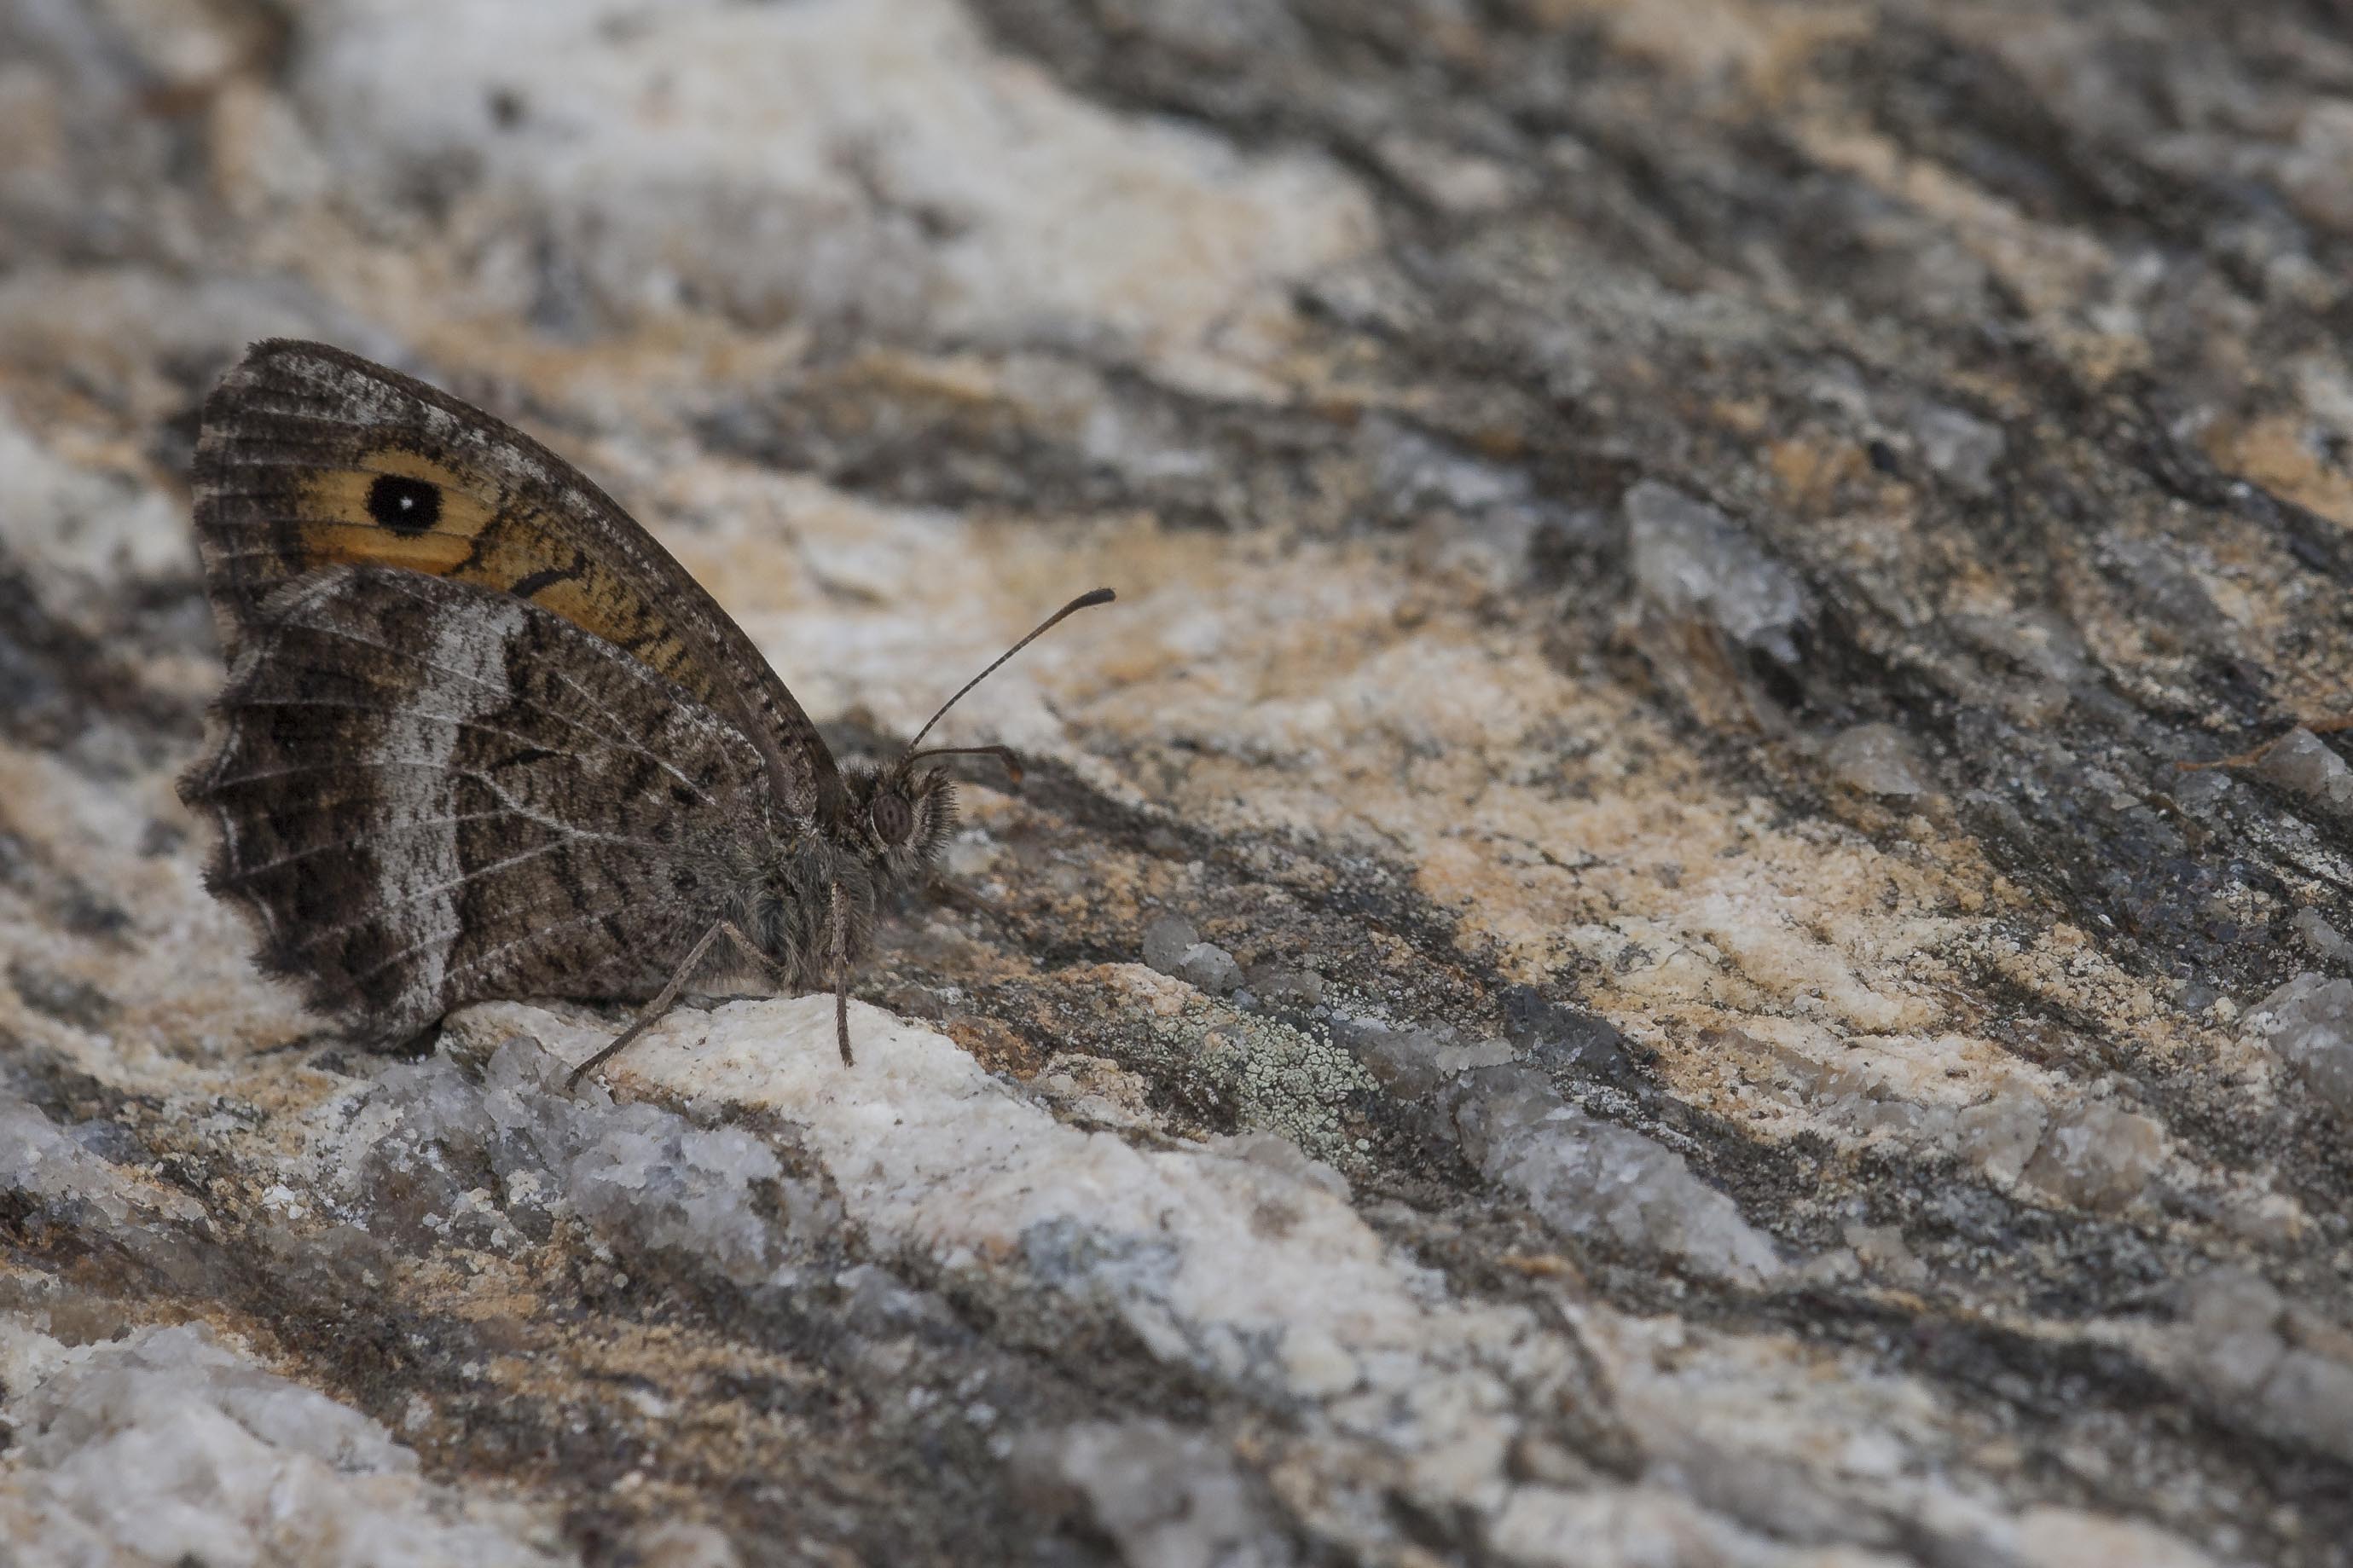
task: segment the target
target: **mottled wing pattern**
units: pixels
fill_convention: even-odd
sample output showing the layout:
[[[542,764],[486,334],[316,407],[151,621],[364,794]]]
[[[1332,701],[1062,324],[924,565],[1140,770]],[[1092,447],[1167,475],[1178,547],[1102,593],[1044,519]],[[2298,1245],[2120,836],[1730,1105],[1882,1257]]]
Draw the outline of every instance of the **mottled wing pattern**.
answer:
[[[378,567],[337,566],[312,573],[256,605],[217,710],[217,745],[181,784],[185,799],[216,818],[222,841],[207,877],[214,892],[248,907],[261,930],[263,966],[305,984],[310,1000],[388,1045],[411,1037],[452,1006],[490,997],[640,997],[659,989],[710,921],[719,888],[697,885],[697,847],[750,833],[763,763],[730,723],[672,682],[550,612],[513,596],[438,577]]]
[[[333,563],[391,565],[525,600],[602,638],[737,722],[765,757],[783,804],[805,818],[840,788],[835,763],[805,713],[744,634],[687,572],[594,483],[536,441],[472,405],[406,376],[325,344],[278,339],[258,343],[206,401],[193,472],[195,522],[210,589],[231,651],[243,641],[264,599],[302,574]]]

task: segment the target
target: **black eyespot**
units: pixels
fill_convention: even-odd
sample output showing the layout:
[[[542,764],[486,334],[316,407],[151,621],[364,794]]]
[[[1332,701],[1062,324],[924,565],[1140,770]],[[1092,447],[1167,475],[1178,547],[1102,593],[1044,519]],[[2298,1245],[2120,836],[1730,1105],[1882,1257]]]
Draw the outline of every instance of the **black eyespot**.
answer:
[[[912,832],[912,812],[907,801],[897,793],[887,791],[875,795],[870,809],[875,833],[886,846],[896,847],[906,842]]]
[[[407,476],[387,474],[377,477],[370,487],[366,505],[371,517],[384,527],[402,535],[419,535],[432,529],[440,518],[441,496],[437,485]]]

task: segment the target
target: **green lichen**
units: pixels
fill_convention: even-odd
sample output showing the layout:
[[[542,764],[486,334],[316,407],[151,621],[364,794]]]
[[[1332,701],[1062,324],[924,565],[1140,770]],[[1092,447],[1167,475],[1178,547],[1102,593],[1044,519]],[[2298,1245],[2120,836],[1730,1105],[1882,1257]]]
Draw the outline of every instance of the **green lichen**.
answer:
[[[1237,1011],[1204,999],[1194,999],[1174,1016],[1150,1016],[1147,1028],[1161,1069],[1176,1086],[1179,1099],[1204,1109],[1220,1109],[1230,1114],[1240,1130],[1277,1131],[1312,1157],[1345,1168],[1361,1161],[1356,1141],[1344,1130],[1343,1116],[1350,1099],[1377,1087],[1352,1054],[1323,1035]]]

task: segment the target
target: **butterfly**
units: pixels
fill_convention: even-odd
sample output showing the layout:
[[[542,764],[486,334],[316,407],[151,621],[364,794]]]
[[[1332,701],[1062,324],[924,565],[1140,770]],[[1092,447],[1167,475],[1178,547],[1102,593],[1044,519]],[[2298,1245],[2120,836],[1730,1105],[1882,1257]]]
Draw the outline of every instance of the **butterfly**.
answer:
[[[983,752],[1019,769],[1003,746],[919,748],[939,717],[1014,654],[1071,612],[1114,597],[1100,588],[1068,604],[953,695],[893,762],[842,766],[754,645],[683,567],[598,487],[537,441],[457,397],[342,350],[314,342],[272,339],[255,345],[205,401],[191,480],[199,555],[230,665],[206,753],[180,782],[182,798],[218,827],[206,886],[252,916],[264,970],[299,982],[309,1002],[376,1046],[405,1042],[463,1003],[502,997],[645,1002],[623,1032],[572,1074],[573,1084],[652,1024],[713,963],[746,963],[790,990],[832,990],[840,1056],[849,1064],[848,984],[887,893],[927,876],[956,820],[953,784],[934,758]]]

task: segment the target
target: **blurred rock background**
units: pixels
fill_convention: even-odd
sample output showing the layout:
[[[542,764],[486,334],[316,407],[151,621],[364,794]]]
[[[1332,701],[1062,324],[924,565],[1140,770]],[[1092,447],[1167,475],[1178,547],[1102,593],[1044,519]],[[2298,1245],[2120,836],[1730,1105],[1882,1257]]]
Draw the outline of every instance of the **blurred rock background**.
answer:
[[[45,1563],[1936,1564],[2337,1563],[2353,1551],[2353,778],[2332,723],[2353,708],[2353,33],[2332,5],[1887,0],[843,0],[559,5],[498,0],[4,0],[0,17],[0,1556]],[[244,931],[200,891],[201,834],[172,795],[220,674],[185,515],[196,401],[249,339],[314,335],[402,365],[519,419],[613,489],[728,605],[843,749],[887,746],[1042,610],[1101,581],[1122,595],[1029,651],[948,721],[1033,760],[1025,788],[976,775],[946,895],[910,903],[862,984],[860,1068],[839,1069],[821,1000],[681,1011],[577,1102],[551,1087],[613,1020],[502,1004],[458,1016],[428,1058],[357,1055],[248,969]]]

